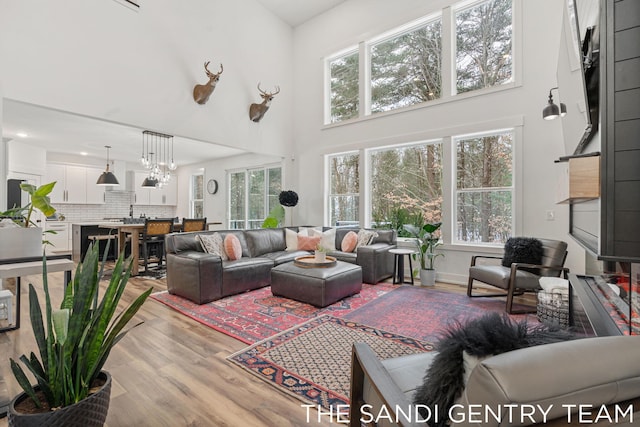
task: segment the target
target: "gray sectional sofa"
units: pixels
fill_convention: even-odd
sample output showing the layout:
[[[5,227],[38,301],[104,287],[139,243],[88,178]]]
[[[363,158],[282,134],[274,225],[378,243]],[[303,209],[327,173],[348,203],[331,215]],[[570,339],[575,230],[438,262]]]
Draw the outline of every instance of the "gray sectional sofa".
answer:
[[[309,251],[286,251],[285,228],[270,229],[207,231],[168,234],[165,238],[167,269],[167,284],[169,293],[186,298],[198,304],[203,304],[227,296],[270,285],[272,268],[283,263],[292,262],[296,257],[309,254]],[[375,284],[393,275],[393,255],[387,251],[396,247],[396,234],[394,230],[375,230],[378,234],[370,245],[360,247],[353,253],[338,251],[327,253],[341,261],[359,265],[362,269],[362,276],[365,283]],[[204,252],[196,235],[218,233],[223,237],[232,232],[238,238],[242,247],[242,259],[224,261],[218,256]],[[355,228],[337,228],[336,233],[336,248],[340,248],[344,235]],[[297,227],[289,228],[297,231]]]

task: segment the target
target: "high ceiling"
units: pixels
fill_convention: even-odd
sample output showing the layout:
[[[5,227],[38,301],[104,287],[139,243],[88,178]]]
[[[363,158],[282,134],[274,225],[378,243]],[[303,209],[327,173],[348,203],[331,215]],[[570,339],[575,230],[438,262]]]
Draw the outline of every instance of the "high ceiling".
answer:
[[[318,15],[346,1],[347,0],[257,0],[272,12],[293,27],[297,26]]]
[[[144,129],[100,120],[5,99],[3,99],[2,136],[4,140],[22,140],[31,145],[43,147],[49,152],[104,158],[106,154],[105,145],[111,145],[110,157],[115,160],[135,161],[141,155],[142,133]],[[285,22],[294,27],[332,8],[347,0],[257,0]],[[210,143],[174,136],[174,145],[181,148],[175,151],[175,161],[180,166],[244,153],[242,150]],[[19,136],[24,133],[28,134],[26,138]]]

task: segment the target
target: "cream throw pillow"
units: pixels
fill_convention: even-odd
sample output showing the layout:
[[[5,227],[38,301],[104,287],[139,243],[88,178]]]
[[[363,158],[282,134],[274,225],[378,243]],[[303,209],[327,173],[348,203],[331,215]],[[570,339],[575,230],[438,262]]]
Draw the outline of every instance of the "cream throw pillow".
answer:
[[[330,252],[336,250],[335,244],[336,234],[336,229],[332,228],[323,232],[322,230],[314,229],[310,230],[312,236],[321,236],[320,244],[325,250]]]
[[[289,229],[285,229],[285,233],[286,251],[294,251],[298,250],[298,236],[309,237],[309,229],[305,228],[300,228],[298,233],[293,230]]]
[[[361,229],[358,233],[357,236],[357,241],[356,248],[369,245],[373,240],[374,238],[378,236],[378,233],[377,233],[373,231]]]
[[[200,241],[201,245],[203,249],[206,253],[212,254],[220,256],[223,261],[229,260],[224,248],[224,243],[222,237],[219,233],[213,233],[211,234],[198,234],[197,237]]]

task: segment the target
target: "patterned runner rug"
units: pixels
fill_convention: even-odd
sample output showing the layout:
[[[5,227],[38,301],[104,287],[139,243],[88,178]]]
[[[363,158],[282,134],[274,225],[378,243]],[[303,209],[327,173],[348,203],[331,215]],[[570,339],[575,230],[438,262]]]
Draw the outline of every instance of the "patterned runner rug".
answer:
[[[152,298],[203,324],[239,340],[247,344],[251,344],[264,339],[314,318],[327,314],[342,316],[357,309],[398,287],[387,283],[380,283],[376,285],[364,284],[360,293],[344,299],[324,308],[318,308],[308,304],[280,297],[273,296],[269,287],[263,288],[200,305],[195,304],[188,300],[177,296],[171,295],[167,291],[151,294]]]
[[[470,298],[463,294],[458,294],[440,291],[430,288],[404,285],[360,308],[340,317],[391,332],[409,336],[423,341],[436,342],[439,338],[441,331],[448,325],[454,322],[478,317],[488,312],[505,313],[505,298]],[[538,323],[535,313],[531,314],[509,315],[512,319],[520,321],[525,320],[529,323]],[[523,310],[532,308],[524,305],[514,304],[514,309]]]
[[[371,347],[380,359],[384,359],[433,350],[431,344],[357,323],[344,320],[328,315],[324,315],[253,345],[248,348],[228,357],[229,360],[275,386],[282,391],[289,393],[310,404],[321,405],[325,408],[348,404],[352,344],[356,342],[365,342]]]

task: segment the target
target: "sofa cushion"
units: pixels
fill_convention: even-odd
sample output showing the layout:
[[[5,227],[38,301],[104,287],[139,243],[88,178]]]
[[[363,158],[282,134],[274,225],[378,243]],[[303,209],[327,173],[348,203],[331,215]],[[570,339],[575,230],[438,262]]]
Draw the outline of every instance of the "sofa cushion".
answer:
[[[273,252],[263,255],[262,258],[266,258],[272,260],[274,263],[274,265],[279,265],[283,263],[290,262],[294,261],[296,257],[304,256],[308,256],[310,252],[304,251],[276,251],[278,252]]]
[[[204,251],[210,254],[216,255],[220,256],[223,261],[228,260],[228,257],[225,251],[225,247],[224,242],[222,236],[218,233],[214,233],[210,234],[198,234],[197,237],[201,244]]]
[[[391,245],[396,244],[396,230],[385,230],[379,229],[376,230],[377,236],[373,238],[372,244],[379,243],[385,243]]]
[[[344,237],[342,240],[341,245],[341,250],[344,252],[352,252],[356,249],[358,242],[358,235],[353,231],[349,231]]]
[[[234,234],[229,234],[225,237],[224,242],[225,252],[229,260],[239,260],[242,256],[242,249],[241,244],[239,240]]]
[[[285,234],[282,228],[271,228],[267,229],[259,229],[247,230],[244,232],[246,237],[250,257],[259,257],[266,253],[284,250],[286,249]]]

